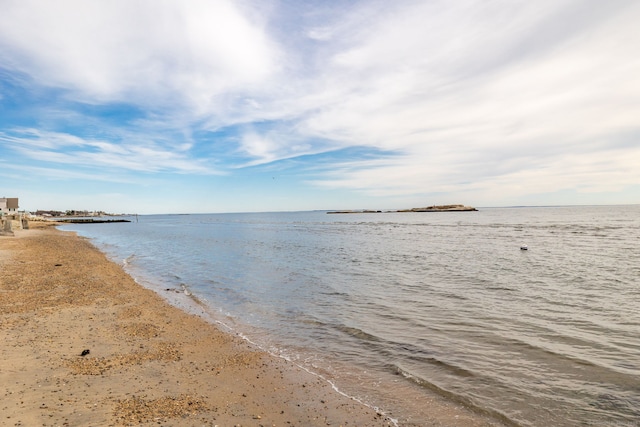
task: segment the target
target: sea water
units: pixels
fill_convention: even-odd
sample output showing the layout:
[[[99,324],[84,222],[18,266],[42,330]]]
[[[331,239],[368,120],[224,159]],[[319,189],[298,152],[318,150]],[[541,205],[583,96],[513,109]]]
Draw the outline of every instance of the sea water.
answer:
[[[488,208],[473,212],[330,214],[320,212],[169,215],[139,216],[130,223],[63,225],[88,238],[137,278],[162,293],[184,291],[194,296],[213,316],[266,350],[288,358],[333,382],[340,390],[405,421],[421,425],[421,395],[425,401],[435,393],[516,426],[640,426],[640,205],[627,206]]]

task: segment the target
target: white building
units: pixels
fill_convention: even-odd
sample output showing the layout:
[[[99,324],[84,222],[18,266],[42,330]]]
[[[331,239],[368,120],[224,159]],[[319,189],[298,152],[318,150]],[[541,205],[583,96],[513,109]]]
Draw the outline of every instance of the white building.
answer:
[[[0,215],[5,215],[10,214],[12,215],[17,213],[19,207],[18,198],[8,198],[4,197],[0,199]]]

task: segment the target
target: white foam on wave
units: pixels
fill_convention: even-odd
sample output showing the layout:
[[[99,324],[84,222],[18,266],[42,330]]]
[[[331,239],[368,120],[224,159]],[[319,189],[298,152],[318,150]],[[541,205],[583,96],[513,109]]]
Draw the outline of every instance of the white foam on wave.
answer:
[[[383,416],[395,426],[398,427],[398,419],[393,418],[391,417],[378,407],[370,404],[355,396],[353,396],[343,391],[337,386],[335,382],[299,363],[298,363],[289,356],[265,348],[244,334],[240,332],[236,332],[236,335],[247,342],[270,355],[284,360],[303,370],[309,374],[319,378],[330,385],[335,392],[368,408]]]

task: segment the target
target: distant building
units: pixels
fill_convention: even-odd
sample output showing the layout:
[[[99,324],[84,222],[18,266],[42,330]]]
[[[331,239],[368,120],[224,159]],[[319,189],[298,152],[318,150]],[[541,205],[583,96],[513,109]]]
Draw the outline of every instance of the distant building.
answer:
[[[4,197],[0,199],[0,215],[14,214],[17,213],[19,207],[18,198],[8,198]]]

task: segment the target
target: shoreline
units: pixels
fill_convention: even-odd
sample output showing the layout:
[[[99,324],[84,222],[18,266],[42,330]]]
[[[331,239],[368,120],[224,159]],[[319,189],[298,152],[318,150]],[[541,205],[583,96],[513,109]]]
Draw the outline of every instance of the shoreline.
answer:
[[[15,237],[0,237],[0,295],[0,338],[5,344],[0,351],[0,381],[3,393],[1,425],[155,425],[166,423],[176,426],[207,425],[352,425],[385,426],[394,425],[395,413],[388,416],[341,393],[329,381],[294,364],[258,349],[249,342],[219,329],[216,325],[170,304],[161,295],[141,285],[88,241],[72,233],[33,223],[32,229],[17,231]],[[430,402],[424,403],[433,407],[432,425],[455,426],[486,426],[499,424],[455,405]],[[399,425],[420,425],[400,416]],[[84,349],[90,352],[85,356],[80,356]]]

